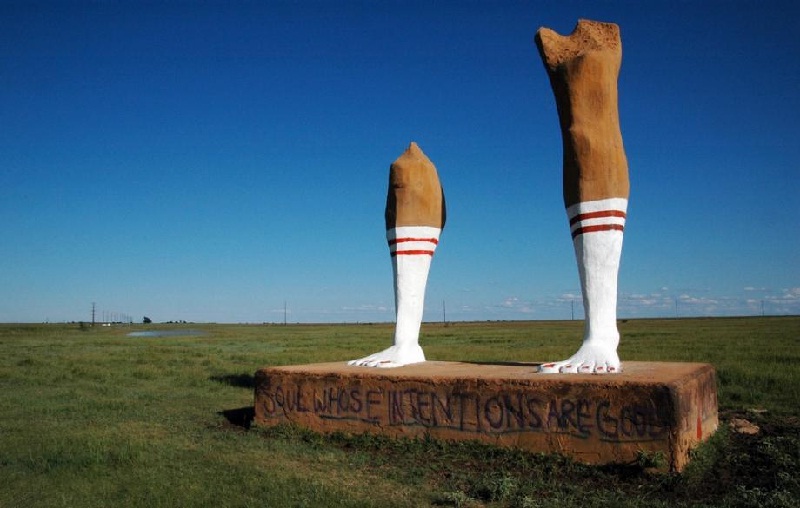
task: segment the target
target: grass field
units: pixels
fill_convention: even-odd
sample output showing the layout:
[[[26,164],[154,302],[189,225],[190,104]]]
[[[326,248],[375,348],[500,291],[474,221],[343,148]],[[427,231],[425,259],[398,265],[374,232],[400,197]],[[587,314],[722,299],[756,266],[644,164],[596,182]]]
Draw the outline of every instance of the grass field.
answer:
[[[800,317],[668,320],[632,320],[620,323],[622,360],[712,362],[718,372],[721,431],[695,452],[694,460],[682,474],[653,473],[649,457],[636,464],[607,467],[585,467],[564,459],[478,445],[341,436],[322,437],[289,427],[268,429],[251,428],[254,371],[263,366],[349,360],[385,347],[391,341],[392,325],[144,325],[84,328],[74,325],[0,325],[0,507],[187,506],[519,506],[797,506],[800,494]],[[577,345],[583,323],[575,322],[500,322],[423,324],[422,339],[428,359],[456,361],[545,361],[568,356]],[[203,335],[128,338],[129,331],[182,329],[202,330]],[[757,435],[747,435],[728,430],[732,418],[745,418],[761,427]]]

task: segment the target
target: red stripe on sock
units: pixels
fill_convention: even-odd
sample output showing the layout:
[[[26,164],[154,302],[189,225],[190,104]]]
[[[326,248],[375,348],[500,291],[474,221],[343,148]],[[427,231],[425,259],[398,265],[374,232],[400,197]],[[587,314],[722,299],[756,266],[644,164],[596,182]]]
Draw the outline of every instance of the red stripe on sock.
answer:
[[[600,218],[609,217],[613,217],[626,218],[626,213],[622,211],[618,210],[602,210],[604,211],[591,212],[577,215],[570,220],[570,226],[576,223],[584,220]]]
[[[391,256],[393,257],[397,255],[428,255],[433,256],[434,252],[433,250],[407,250],[403,251],[399,251],[391,252]]]
[[[615,230],[620,231],[624,231],[624,226],[619,224],[604,224],[600,225],[587,226],[582,228],[576,228],[572,233],[572,237],[573,239],[579,235],[587,233],[591,233],[595,232]]]
[[[438,244],[438,239],[434,238],[421,238],[403,237],[401,238],[397,238],[392,240],[388,240],[389,245],[394,245],[398,243],[409,242],[427,242],[432,243],[436,245]]]

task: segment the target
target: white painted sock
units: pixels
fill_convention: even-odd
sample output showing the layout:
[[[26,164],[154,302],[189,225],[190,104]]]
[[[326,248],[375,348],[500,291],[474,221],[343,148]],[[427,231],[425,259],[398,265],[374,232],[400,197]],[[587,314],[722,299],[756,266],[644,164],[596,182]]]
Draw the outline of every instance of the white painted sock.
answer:
[[[394,338],[394,346],[405,347],[418,345],[418,339],[424,307],[425,290],[433,255],[436,249],[441,229],[423,226],[403,226],[387,230],[387,235],[393,267],[396,311],[396,326]]]
[[[542,365],[540,369],[544,373],[563,372],[593,373],[620,372],[621,366],[617,352],[619,337],[617,326],[617,279],[620,262],[627,209],[627,198],[611,198],[603,200],[584,202],[568,207],[567,211],[579,273],[585,313],[585,324],[583,342],[579,350],[567,360]]]
[[[360,359],[349,361],[348,365],[385,368],[393,368],[425,361],[425,356],[419,344],[419,334],[424,308],[425,289],[432,258],[438,242],[440,228],[417,226],[404,226],[387,230],[387,238],[393,265],[396,311],[396,322],[393,346]]]

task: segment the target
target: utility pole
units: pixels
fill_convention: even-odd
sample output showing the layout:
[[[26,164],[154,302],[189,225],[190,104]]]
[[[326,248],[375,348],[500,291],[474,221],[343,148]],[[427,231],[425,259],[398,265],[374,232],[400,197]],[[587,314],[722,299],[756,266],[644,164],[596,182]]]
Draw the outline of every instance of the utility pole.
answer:
[[[447,323],[446,316],[446,307],[444,298],[442,302],[443,320],[443,324],[447,325],[445,324]]]
[[[284,301],[284,326],[286,326],[287,322],[287,310],[286,301]]]
[[[95,324],[95,309],[96,303],[94,302],[92,302],[92,321],[91,323],[93,327]]]

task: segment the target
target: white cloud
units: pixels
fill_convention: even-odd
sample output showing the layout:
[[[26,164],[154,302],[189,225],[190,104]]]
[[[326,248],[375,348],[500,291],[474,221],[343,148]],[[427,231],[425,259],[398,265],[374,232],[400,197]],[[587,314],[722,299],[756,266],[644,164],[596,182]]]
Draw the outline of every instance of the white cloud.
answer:
[[[363,304],[356,306],[342,306],[341,310],[345,312],[385,312],[389,309],[385,305]]]

